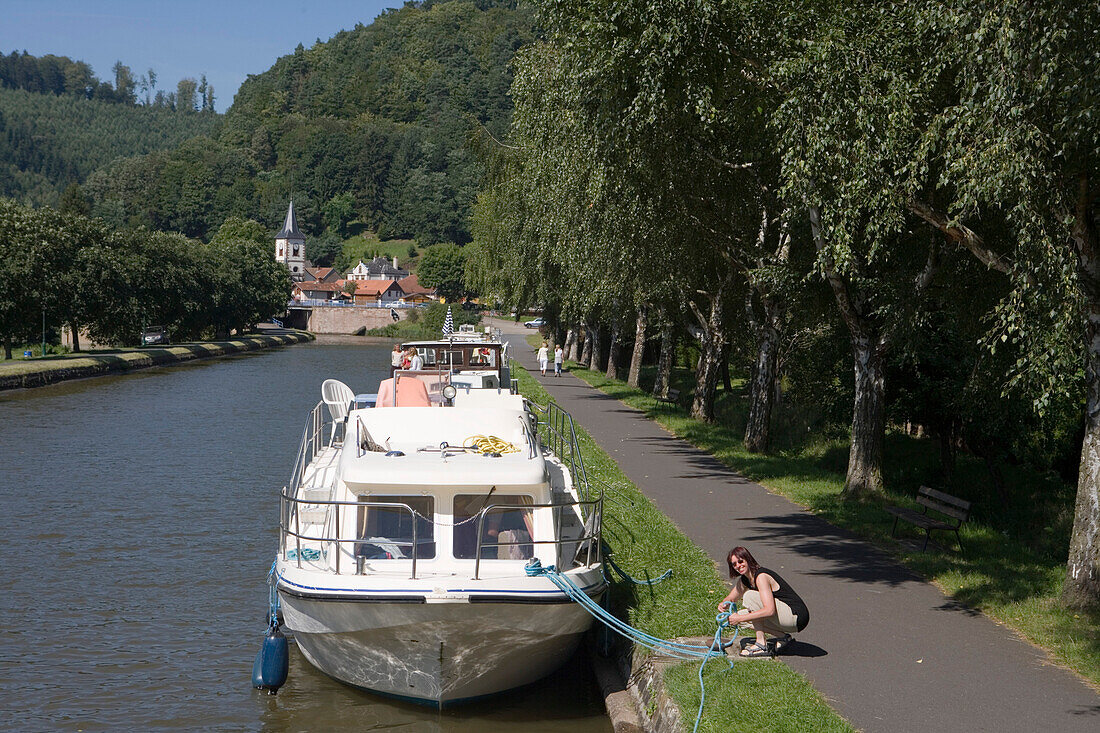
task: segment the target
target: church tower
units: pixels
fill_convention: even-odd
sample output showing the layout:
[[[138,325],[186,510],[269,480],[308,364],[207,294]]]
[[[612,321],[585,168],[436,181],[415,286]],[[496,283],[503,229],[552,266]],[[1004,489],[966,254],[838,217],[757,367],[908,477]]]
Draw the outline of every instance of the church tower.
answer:
[[[291,200],[284,225],[275,238],[275,259],[288,267],[292,280],[301,281],[305,279],[307,263],[305,255],[305,240],[297,225],[293,202]]]

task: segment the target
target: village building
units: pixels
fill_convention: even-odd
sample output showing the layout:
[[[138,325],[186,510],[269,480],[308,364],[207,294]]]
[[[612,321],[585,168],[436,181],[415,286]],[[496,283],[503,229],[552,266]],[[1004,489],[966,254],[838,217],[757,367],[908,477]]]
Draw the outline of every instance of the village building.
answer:
[[[411,271],[398,267],[397,257],[393,258],[392,263],[384,257],[379,256],[367,263],[360,261],[357,266],[346,274],[346,279],[354,281],[377,280],[400,280],[409,276]]]
[[[437,299],[434,289],[424,287],[420,285],[416,274],[414,273],[398,281],[397,284],[405,293],[404,302],[411,304],[421,304],[431,302]]]
[[[357,305],[385,305],[401,303],[405,297],[406,293],[394,280],[363,280],[359,281],[348,281],[356,287],[352,293],[352,300]]]

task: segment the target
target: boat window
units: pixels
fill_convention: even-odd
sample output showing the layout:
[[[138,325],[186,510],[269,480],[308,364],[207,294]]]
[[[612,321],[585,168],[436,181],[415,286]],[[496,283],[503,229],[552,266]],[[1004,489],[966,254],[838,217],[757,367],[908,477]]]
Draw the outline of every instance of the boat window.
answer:
[[[454,350],[441,350],[439,356],[440,363],[445,366],[463,366],[465,363],[463,350],[456,349]]]
[[[529,543],[533,536],[533,510],[529,508],[533,501],[531,496],[503,495],[483,493],[456,495],[454,501],[454,521],[456,525],[453,538],[454,556],[461,559],[475,558],[477,551],[477,514],[484,508],[489,508],[482,523],[482,543],[481,558],[486,559],[527,559],[533,556],[533,545]]]
[[[496,365],[495,352],[485,347],[475,348],[471,355],[470,366],[495,367]]]
[[[436,548],[434,533],[434,496],[382,495],[359,496],[359,502],[383,504],[403,504],[410,508],[386,506],[372,507],[363,505],[358,508],[356,555],[368,559],[411,558],[413,553],[413,522],[416,521],[417,558],[422,559],[435,558]],[[419,516],[414,516],[408,509],[415,511]]]

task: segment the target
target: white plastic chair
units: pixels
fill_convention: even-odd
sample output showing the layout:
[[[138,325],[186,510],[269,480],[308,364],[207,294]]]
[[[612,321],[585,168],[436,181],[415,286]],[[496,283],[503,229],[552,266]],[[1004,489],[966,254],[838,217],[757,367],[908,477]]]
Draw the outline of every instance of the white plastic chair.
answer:
[[[351,388],[339,380],[327,379],[322,384],[322,398],[329,411],[333,421],[330,443],[335,442],[338,427],[348,415],[350,403],[354,400],[355,395]]]

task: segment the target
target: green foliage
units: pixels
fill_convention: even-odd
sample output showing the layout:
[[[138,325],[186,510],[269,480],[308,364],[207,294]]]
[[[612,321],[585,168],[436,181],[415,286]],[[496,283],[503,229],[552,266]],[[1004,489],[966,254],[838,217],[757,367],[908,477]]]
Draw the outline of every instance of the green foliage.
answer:
[[[465,283],[465,274],[466,256],[463,249],[452,243],[433,245],[427,249],[418,265],[417,272],[418,282],[425,287],[433,288],[449,302],[462,301],[468,290]]]
[[[94,339],[102,343],[135,344],[144,326],[167,325],[174,339],[190,339],[242,330],[284,311],[291,291],[286,268],[273,260],[265,231],[256,223],[237,219],[222,224],[217,242],[207,246],[178,234],[137,230],[112,232],[99,220],[62,215],[50,209],[34,210],[0,199],[0,223],[6,235],[0,239],[0,261],[5,269],[0,275],[0,337],[6,345],[31,339],[41,326],[43,312],[52,331],[64,324],[87,327]]]
[[[211,240],[211,244],[225,244],[234,240],[245,240],[267,246],[272,240],[271,233],[256,221],[239,217],[229,217],[219,227]]]

